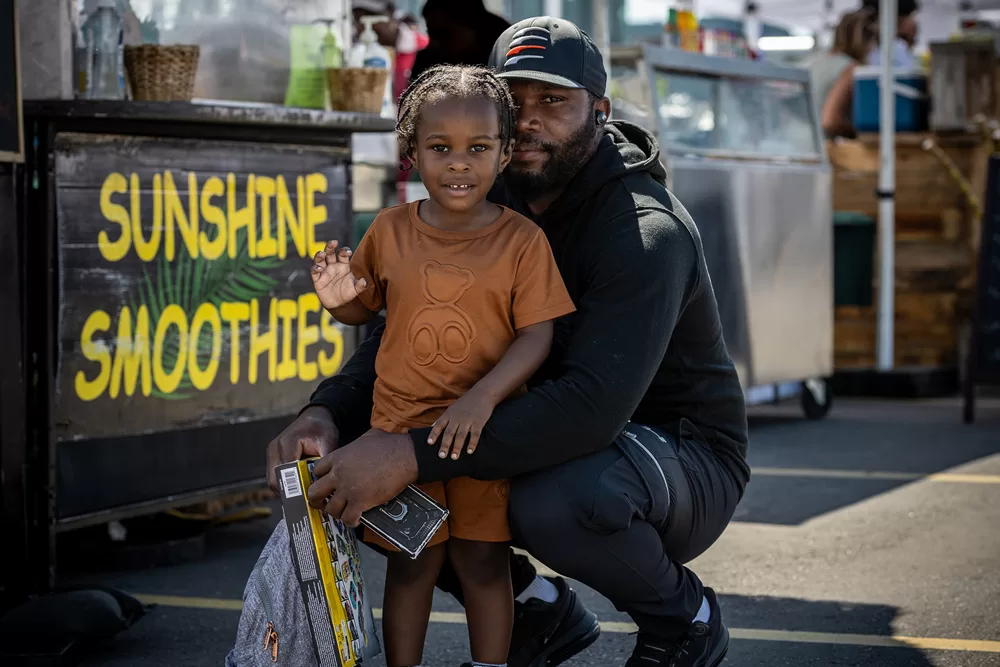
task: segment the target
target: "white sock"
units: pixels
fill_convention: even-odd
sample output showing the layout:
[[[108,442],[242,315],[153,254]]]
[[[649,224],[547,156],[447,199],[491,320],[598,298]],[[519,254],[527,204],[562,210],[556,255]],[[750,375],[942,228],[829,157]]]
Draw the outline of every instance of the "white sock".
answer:
[[[710,619],[710,606],[708,600],[703,596],[702,602],[699,610],[692,622],[708,623]]]
[[[534,579],[529,586],[517,597],[517,601],[524,602],[531,598],[535,598],[547,603],[554,603],[558,600],[559,592],[555,585],[548,580],[538,575]]]

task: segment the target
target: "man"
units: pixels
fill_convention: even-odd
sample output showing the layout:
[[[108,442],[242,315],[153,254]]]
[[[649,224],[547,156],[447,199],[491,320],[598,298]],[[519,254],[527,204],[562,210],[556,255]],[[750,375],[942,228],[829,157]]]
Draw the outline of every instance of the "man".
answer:
[[[529,392],[499,405],[482,433],[477,451],[456,461],[439,459],[425,428],[403,436],[367,431],[380,331],[364,343],[338,376],[324,381],[298,419],[268,447],[268,475],[274,487],[273,465],[311,455],[324,455],[309,500],[354,525],[363,511],[391,499],[405,484],[467,476],[483,479],[510,478],[510,520],[516,543],[550,567],[597,590],[633,618],[641,630],[629,666],[718,666],[727,651],[729,638],[716,598],[683,564],[705,551],[725,529],[748,481],[746,417],[742,389],[726,347],[698,230],[684,208],[666,189],[656,140],[635,125],[608,122],[607,73],[594,42],[569,21],[544,17],[519,22],[500,35],[489,62],[508,81],[519,108],[514,159],[505,172],[505,202],[534,219],[546,233],[577,312],[557,322],[551,355],[531,382]],[[509,659],[510,667],[555,665],[570,658],[598,638],[597,621],[561,578],[539,578],[528,559],[512,556],[512,577],[518,603]],[[454,573],[443,573],[438,587],[458,595]]]
[[[917,18],[919,7],[917,0],[897,0],[897,36],[893,46],[893,66],[898,69],[911,69],[919,67],[919,64],[913,55],[912,50],[917,41],[919,29]],[[880,0],[863,0],[863,8],[873,11],[877,17],[880,11]],[[869,54],[868,65],[878,65],[881,61],[881,51],[878,47]]]

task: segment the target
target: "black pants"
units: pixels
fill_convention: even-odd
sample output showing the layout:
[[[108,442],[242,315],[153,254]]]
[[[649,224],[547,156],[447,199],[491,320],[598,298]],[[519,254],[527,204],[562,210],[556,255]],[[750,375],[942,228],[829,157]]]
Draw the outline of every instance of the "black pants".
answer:
[[[744,487],[707,445],[694,438],[675,438],[661,431],[630,423],[611,447],[586,457],[514,479],[511,483],[510,512],[514,543],[557,572],[581,582],[607,597],[619,610],[629,614],[642,630],[671,637],[685,630],[699,610],[703,593],[702,583],[684,564],[701,554],[717,540],[731,520]],[[512,573],[516,595],[534,579],[535,568],[526,558],[512,553]],[[461,599],[461,590],[453,571],[446,567],[437,586]]]

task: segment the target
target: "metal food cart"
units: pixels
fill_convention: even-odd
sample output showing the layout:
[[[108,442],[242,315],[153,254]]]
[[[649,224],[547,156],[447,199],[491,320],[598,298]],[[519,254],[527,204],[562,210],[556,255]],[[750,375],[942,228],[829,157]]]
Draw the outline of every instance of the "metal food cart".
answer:
[[[638,122],[657,134],[671,176],[672,188],[699,226],[728,344],[750,403],[763,403],[800,394],[808,417],[824,417],[831,405],[825,379],[833,370],[832,208],[831,176],[806,70],[782,67],[765,62],[729,59],[648,46],[611,51],[613,116]]]

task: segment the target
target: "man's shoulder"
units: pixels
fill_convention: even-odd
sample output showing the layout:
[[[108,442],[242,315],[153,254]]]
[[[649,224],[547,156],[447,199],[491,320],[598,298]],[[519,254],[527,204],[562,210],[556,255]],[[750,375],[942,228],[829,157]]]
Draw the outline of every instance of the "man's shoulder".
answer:
[[[622,226],[638,228],[642,235],[644,248],[649,251],[654,251],[678,241],[692,242],[700,253],[701,239],[694,221],[679,199],[662,184],[646,173],[626,174],[612,185],[610,196],[605,199],[598,225],[614,228]],[[613,228],[606,230],[613,233]]]

